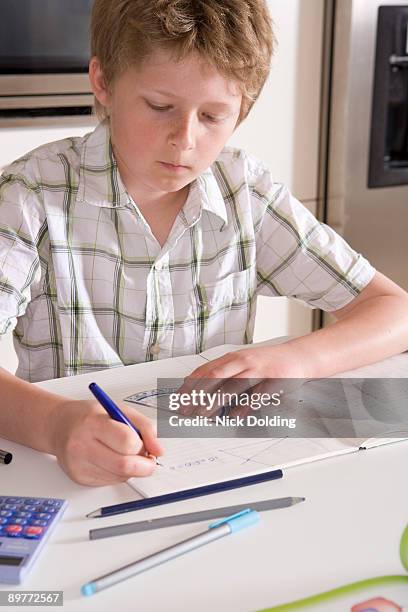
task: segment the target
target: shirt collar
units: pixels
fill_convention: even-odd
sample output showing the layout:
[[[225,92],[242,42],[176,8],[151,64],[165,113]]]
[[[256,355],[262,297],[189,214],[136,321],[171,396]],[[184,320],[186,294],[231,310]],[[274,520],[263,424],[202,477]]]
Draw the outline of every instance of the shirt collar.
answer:
[[[185,220],[188,225],[192,225],[201,215],[201,211],[205,210],[214,214],[222,220],[225,225],[227,222],[227,214],[224,199],[216,179],[211,166],[195,180],[191,183],[188,197],[183,209]]]
[[[103,120],[93,132],[85,136],[80,160],[79,181],[77,201],[98,206],[114,208],[126,206],[130,203],[130,199],[123,184],[118,170],[111,143],[109,126],[107,122]]]
[[[109,125],[107,121],[102,121],[93,132],[85,136],[80,161],[78,194],[77,201],[102,207],[116,208],[132,205],[132,201],[121,179],[111,144]],[[208,168],[195,180],[191,183],[188,197],[183,209],[186,221],[189,225],[193,223],[201,213],[201,209],[209,211],[221,218],[223,222],[227,224],[227,214],[224,199],[213,171],[216,161],[213,166]]]

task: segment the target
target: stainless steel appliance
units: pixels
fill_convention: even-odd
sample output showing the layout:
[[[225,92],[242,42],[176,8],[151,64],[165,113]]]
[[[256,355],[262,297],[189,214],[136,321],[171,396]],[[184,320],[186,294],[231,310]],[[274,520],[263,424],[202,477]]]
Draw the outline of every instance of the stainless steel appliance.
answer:
[[[408,1],[385,0],[325,0],[325,17],[321,145],[318,216],[342,235],[358,251],[368,258],[375,267],[408,290],[408,10]]]
[[[1,0],[0,37],[0,118],[11,120],[52,116],[76,116],[87,115],[88,123],[93,101],[87,72],[90,52],[89,47],[89,28],[92,0]]]

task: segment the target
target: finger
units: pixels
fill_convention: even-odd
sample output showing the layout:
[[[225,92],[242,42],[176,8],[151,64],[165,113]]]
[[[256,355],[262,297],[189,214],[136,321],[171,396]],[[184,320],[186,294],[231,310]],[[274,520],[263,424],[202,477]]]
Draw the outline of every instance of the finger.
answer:
[[[220,390],[220,386],[226,385],[225,381],[238,378],[247,378],[249,374],[247,367],[246,355],[243,355],[244,351],[238,351],[236,352],[231,352],[196,369],[190,376],[185,378],[184,382],[177,391],[180,394],[184,393],[192,395],[193,391],[212,394]],[[208,406],[195,407],[191,405],[179,407],[179,414],[184,416],[199,415],[205,415],[210,416],[216,413],[221,407],[221,406],[208,410]],[[245,387],[245,382],[242,386]]]
[[[194,379],[183,385],[177,391],[180,403],[178,410],[178,413],[184,416],[189,416],[193,414],[199,414],[203,413],[208,414],[208,398],[217,391],[219,384],[219,380],[204,378],[197,379]],[[187,398],[188,403],[185,403]]]
[[[197,415],[210,416],[220,411],[222,407],[222,403],[220,403],[220,389],[223,382],[216,379],[200,379],[200,384],[190,391],[190,403],[187,405],[181,405],[178,411],[181,415],[186,416]]]
[[[210,414],[212,415],[218,412],[222,415],[235,416],[244,416],[250,411],[250,400],[252,389],[252,385],[254,385],[254,379],[248,379],[248,372],[243,372],[242,375],[235,377],[222,380],[219,388],[218,401],[215,409]]]
[[[224,379],[220,388],[220,392],[222,395],[222,401],[225,406],[239,404],[240,400],[250,394],[252,388],[258,381],[255,382],[254,379],[250,379],[245,376],[238,375],[232,378]]]
[[[227,411],[231,410],[235,405],[239,405],[246,392],[250,389],[248,379],[244,378],[241,379],[234,377],[232,378],[217,380],[218,384],[217,389],[213,391],[214,395],[211,399],[211,403],[209,403],[210,409],[204,409],[198,412],[199,415],[204,415],[213,416],[217,414],[223,414]]]
[[[119,453],[127,455],[145,454],[146,452],[156,456],[164,454],[164,449],[157,438],[155,423],[149,418],[130,407],[121,405],[121,409],[130,422],[140,431],[141,439],[138,433],[127,425],[108,418],[106,424],[106,418],[102,423],[102,417],[106,416],[101,414],[101,418],[96,436],[99,440]]]
[[[157,429],[156,422],[132,408],[124,406],[123,410],[133,425],[135,425],[142,435],[143,443],[145,450],[152,455],[159,456],[164,454],[164,448],[157,437]]]
[[[190,395],[191,399],[190,405],[180,406],[179,410],[179,414],[186,416],[197,415],[203,415],[210,416],[221,410],[223,404],[219,399],[223,392],[223,388],[227,385],[240,387],[244,387],[244,383],[232,382],[235,377],[223,377],[227,371],[223,362],[224,357],[204,366],[202,370],[203,377],[191,379],[186,379],[184,383],[177,391],[176,393]],[[194,403],[194,392],[197,398],[200,393],[200,404]],[[232,371],[238,371],[237,365]]]
[[[124,455],[138,455],[143,448],[143,443],[136,431],[131,428],[126,424],[113,420],[107,415],[98,415],[93,421],[93,434],[97,440],[117,453]]]
[[[241,393],[240,402],[237,407],[234,408],[234,416],[244,417],[250,414],[257,413],[262,407],[271,408],[271,399],[264,386],[264,380],[249,378],[245,378],[248,387],[242,395]],[[244,405],[243,399],[244,395],[247,401]],[[262,404],[260,401],[262,398]]]
[[[155,468],[155,462],[148,458],[141,455],[133,455],[135,454],[126,455],[116,452],[110,447],[105,445],[102,441],[96,440],[94,445],[92,445],[92,453],[87,458],[95,467],[107,473],[107,475],[113,475],[121,481],[124,481],[132,477],[147,476],[151,474]]]
[[[184,389],[188,392],[189,388],[193,388],[195,383],[195,379],[216,378],[222,378],[232,376],[229,371],[233,372],[237,371],[237,366],[233,367],[229,364],[237,361],[237,354],[240,352],[230,352],[217,359],[212,360],[207,363],[200,366],[184,379],[183,389]]]
[[[118,483],[126,481],[129,477],[129,472],[133,475],[144,475],[146,472],[145,466],[140,464],[135,467],[134,462],[129,461],[124,465],[118,464],[117,459],[122,457],[95,439],[87,444],[83,453],[74,455],[70,454],[65,461],[63,457],[59,458],[59,463],[64,470],[72,479],[80,484],[92,486],[99,486]],[[134,458],[138,461],[141,457],[137,456]],[[145,459],[151,464],[153,462]],[[153,463],[152,470],[155,467]]]

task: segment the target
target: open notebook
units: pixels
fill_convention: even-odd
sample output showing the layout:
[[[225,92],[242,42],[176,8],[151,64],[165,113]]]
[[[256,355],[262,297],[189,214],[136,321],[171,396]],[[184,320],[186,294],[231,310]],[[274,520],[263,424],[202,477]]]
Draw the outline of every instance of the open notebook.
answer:
[[[133,478],[128,481],[129,485],[145,497],[149,497],[201,486],[281,468],[287,468],[306,463],[398,441],[408,440],[407,437],[378,438],[336,438],[324,437],[302,438],[246,438],[190,438],[186,439],[172,438],[161,439],[166,451],[153,475],[147,478]],[[170,378],[175,374],[171,364],[177,365],[177,376],[186,376],[200,365],[231,351],[249,347],[230,345],[224,345],[206,351],[198,355],[191,355],[168,360],[168,372],[162,375]],[[157,408],[157,398],[152,394],[154,390],[147,390],[128,397],[124,399],[146,407],[143,411],[154,419]],[[402,434],[408,437],[408,430]]]

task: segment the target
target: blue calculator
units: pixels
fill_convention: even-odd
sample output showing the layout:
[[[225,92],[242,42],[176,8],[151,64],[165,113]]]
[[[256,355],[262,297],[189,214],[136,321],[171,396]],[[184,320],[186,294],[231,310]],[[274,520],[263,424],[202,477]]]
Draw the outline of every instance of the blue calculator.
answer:
[[[8,496],[0,496],[0,583],[19,584],[23,581],[33,566],[41,550],[44,546],[52,531],[61,518],[69,502],[63,499]]]

